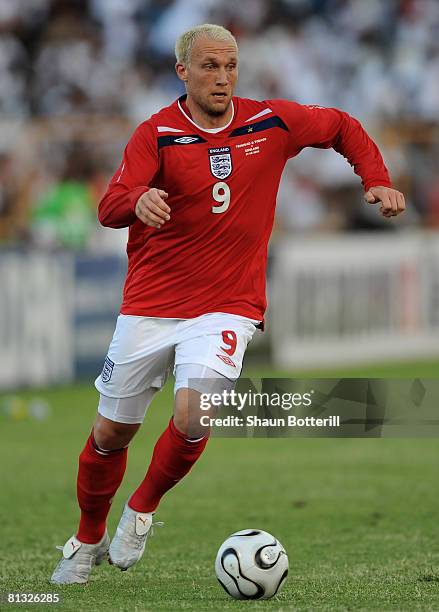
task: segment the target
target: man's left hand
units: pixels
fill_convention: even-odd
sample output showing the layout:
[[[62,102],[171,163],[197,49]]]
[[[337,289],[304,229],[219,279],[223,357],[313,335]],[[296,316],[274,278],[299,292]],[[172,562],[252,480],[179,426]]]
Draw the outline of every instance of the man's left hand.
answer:
[[[365,193],[364,198],[366,202],[371,204],[380,203],[380,213],[387,218],[401,214],[406,208],[404,196],[401,192],[391,188],[382,186],[376,186],[370,188],[368,192]]]

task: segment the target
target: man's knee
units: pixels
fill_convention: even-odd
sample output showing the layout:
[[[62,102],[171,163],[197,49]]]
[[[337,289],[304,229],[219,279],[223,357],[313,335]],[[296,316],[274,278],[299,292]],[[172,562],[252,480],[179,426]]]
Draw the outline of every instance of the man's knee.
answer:
[[[197,438],[209,435],[210,427],[204,423],[208,422],[207,417],[215,417],[219,409],[212,405],[207,409],[201,409],[201,395],[211,395],[231,391],[234,387],[236,381],[229,379],[215,370],[206,366],[198,364],[181,364],[176,367],[175,397],[174,410],[174,423],[177,428],[191,438]]]
[[[128,424],[116,422],[106,418],[99,414],[98,414],[95,421],[93,429],[93,433],[96,444],[101,448],[105,450],[114,450],[122,448],[128,445],[141,425],[139,424]]]
[[[210,414],[200,409],[200,399],[201,393],[195,390],[186,388],[179,388],[175,396],[174,415],[174,424],[177,429],[186,435],[191,438],[200,438],[204,436],[208,436],[210,432],[210,428],[202,423],[201,417]]]

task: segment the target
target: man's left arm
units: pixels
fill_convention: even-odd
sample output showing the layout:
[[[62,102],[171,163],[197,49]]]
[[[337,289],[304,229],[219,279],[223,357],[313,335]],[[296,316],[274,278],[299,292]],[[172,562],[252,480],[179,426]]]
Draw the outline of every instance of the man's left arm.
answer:
[[[405,200],[402,193],[392,188],[390,177],[378,147],[362,127],[359,121],[347,113],[337,109],[317,106],[307,106],[284,100],[273,101],[273,107],[285,121],[290,131],[287,156],[292,157],[298,154],[304,147],[332,148],[345,157],[354,169],[355,173],[361,177],[365,193],[364,197],[365,201],[371,204],[380,203],[380,213],[385,217],[395,216],[405,211]]]

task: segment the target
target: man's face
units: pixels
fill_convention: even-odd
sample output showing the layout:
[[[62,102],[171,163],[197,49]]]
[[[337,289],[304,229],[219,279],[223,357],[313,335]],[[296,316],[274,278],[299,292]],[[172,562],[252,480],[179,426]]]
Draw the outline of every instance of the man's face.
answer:
[[[191,52],[189,66],[177,63],[176,68],[178,76],[186,82],[187,93],[201,108],[207,114],[211,116],[220,116],[226,113],[229,107],[238,76],[238,64],[237,49],[234,43],[214,40],[205,37],[201,37],[195,40]]]

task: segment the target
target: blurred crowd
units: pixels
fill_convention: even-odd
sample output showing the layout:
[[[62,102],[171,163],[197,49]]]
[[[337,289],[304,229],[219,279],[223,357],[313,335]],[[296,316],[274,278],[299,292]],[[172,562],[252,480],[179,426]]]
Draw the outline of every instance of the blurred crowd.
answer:
[[[397,187],[407,193],[410,211],[403,222],[383,221],[374,209],[362,203],[360,183],[342,157],[325,151],[307,150],[289,164],[280,188],[277,222],[278,232],[350,231],[370,229],[387,230],[417,226],[439,227],[439,0],[224,0],[0,0],[0,243],[5,244],[21,242],[48,246],[105,248],[107,237],[96,227],[95,206],[119,160],[124,146],[135,125],[182,93],[182,87],[174,73],[174,41],[181,32],[200,22],[222,23],[239,39],[240,71],[238,95],[257,98],[286,98],[309,104],[340,107],[357,117],[380,145]]]

